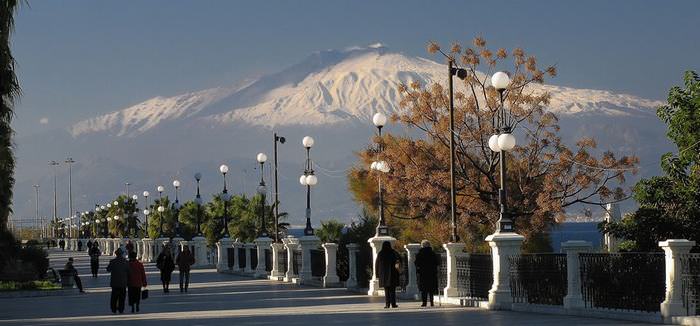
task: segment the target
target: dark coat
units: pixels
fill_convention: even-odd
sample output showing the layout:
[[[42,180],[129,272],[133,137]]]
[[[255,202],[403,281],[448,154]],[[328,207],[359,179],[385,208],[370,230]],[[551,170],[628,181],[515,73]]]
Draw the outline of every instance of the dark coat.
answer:
[[[399,286],[399,270],[397,266],[400,262],[400,258],[398,253],[392,249],[382,249],[378,254],[375,268],[377,272],[377,276],[380,287],[395,287]]]
[[[162,272],[160,273],[168,273],[168,274],[173,272],[175,268],[175,264],[172,255],[167,255],[163,253],[162,253],[157,257],[156,264],[157,268]]]
[[[426,248],[421,248],[416,256],[415,262],[418,279],[418,286],[421,292],[424,292],[436,294],[438,293],[438,268],[440,264],[440,257],[433,251],[431,247],[424,247]]]
[[[191,251],[183,251],[178,254],[178,255],[176,259],[176,263],[178,266],[180,271],[189,271],[191,267],[195,262],[195,259]]]
[[[126,288],[128,279],[129,270],[129,266],[127,260],[121,256],[117,256],[116,258],[112,259],[107,267],[107,271],[111,273],[110,286],[114,288]]]

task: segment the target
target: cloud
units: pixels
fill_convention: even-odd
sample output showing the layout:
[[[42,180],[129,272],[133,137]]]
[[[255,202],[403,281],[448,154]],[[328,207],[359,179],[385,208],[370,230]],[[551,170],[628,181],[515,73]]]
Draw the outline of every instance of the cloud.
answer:
[[[47,125],[49,123],[49,119],[46,117],[42,117],[39,121],[40,124]]]

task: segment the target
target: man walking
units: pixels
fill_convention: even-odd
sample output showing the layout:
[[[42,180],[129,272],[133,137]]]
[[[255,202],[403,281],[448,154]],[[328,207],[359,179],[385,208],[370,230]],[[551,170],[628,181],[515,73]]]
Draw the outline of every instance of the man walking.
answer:
[[[121,248],[119,248],[114,252],[115,258],[110,261],[106,271],[111,272],[110,285],[112,289],[110,303],[110,307],[114,315],[118,311],[120,314],[124,312],[127,286],[128,279],[129,267],[127,260],[123,256],[123,252]]]
[[[179,280],[180,292],[187,292],[188,290],[190,278],[190,272],[191,266],[195,263],[195,259],[188,246],[184,246],[183,251],[179,253],[176,259],[176,263],[178,266],[180,274],[179,275]],[[184,282],[184,287],[182,286]]]

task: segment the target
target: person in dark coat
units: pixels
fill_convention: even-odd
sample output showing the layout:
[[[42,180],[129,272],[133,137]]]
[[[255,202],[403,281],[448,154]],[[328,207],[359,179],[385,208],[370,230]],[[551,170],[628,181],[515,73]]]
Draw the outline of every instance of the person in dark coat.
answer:
[[[164,293],[169,293],[169,286],[171,279],[172,274],[175,268],[175,263],[172,256],[172,251],[169,245],[168,246],[164,246],[162,251],[157,258],[156,262],[156,266],[160,271],[162,284]]]
[[[89,253],[89,251],[92,247],[92,241],[90,240],[88,240],[86,244],[86,246],[88,251]]]
[[[77,270],[74,266],[74,261],[73,257],[70,257],[64,267],[64,269],[70,271],[71,273],[77,288],[78,288],[80,293],[85,293],[83,288],[82,283]]]
[[[421,248],[416,256],[415,262],[416,270],[418,277],[418,286],[421,293],[422,304],[421,307],[426,307],[429,298],[431,308],[434,304],[434,295],[438,293],[438,268],[440,264],[440,258],[432,249],[430,242],[424,239],[421,243]]]
[[[396,288],[399,284],[399,272],[400,258],[398,253],[392,249],[390,242],[386,241],[382,244],[382,248],[378,254],[375,269],[377,271],[377,275],[379,286],[384,288],[385,292],[385,308],[394,307],[392,308],[397,308],[398,306],[396,302]]]
[[[190,250],[188,246],[184,246],[184,250],[177,255],[176,262],[180,273],[179,276],[179,280],[180,292],[187,292],[189,284],[190,278],[190,271],[191,267],[195,262],[194,256]],[[184,281],[184,287],[182,286]]]
[[[112,289],[110,301],[110,306],[113,313],[119,312],[120,314],[124,312],[129,270],[129,265],[127,261],[123,256],[122,248],[118,248],[114,253],[116,257],[110,261],[106,271],[111,272],[110,285]]]
[[[126,254],[128,255],[132,252],[134,252],[134,246],[131,240],[127,240],[125,247],[126,251],[127,251]]]
[[[89,257],[90,257],[91,271],[93,277],[97,277],[99,268],[99,257],[101,256],[101,252],[99,246],[97,242],[93,243],[88,253]]]
[[[147,283],[145,271],[143,264],[137,260],[137,254],[133,251],[129,253],[129,265],[128,288],[128,304],[130,305],[132,313],[139,312],[140,308],[141,292],[141,288],[147,286]]]

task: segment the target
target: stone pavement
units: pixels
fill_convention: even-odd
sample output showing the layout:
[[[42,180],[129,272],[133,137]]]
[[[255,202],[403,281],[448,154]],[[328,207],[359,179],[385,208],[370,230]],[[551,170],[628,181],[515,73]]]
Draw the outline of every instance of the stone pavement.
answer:
[[[0,299],[0,325],[74,325],[78,324],[101,325],[132,324],[137,325],[166,322],[170,325],[381,325],[531,325],[637,325],[630,322],[600,319],[485,310],[445,305],[428,309],[421,309],[418,302],[399,302],[399,309],[383,309],[383,298],[374,298],[340,289],[326,289],[305,287],[263,280],[257,280],[219,273],[212,269],[192,271],[189,294],[180,294],[178,288],[178,272],[174,274],[169,295],[162,293],[157,270],[153,264],[146,265],[150,294],[150,298],[141,303],[141,313],[131,314],[128,305],[124,315],[113,315],[109,308],[109,275],[104,271],[110,257],[102,257],[99,277],[94,279],[89,275],[89,259],[86,253],[63,252],[52,250],[50,257],[52,267],[60,269],[70,255],[76,258],[75,266],[79,269],[87,294],[78,294],[77,289],[73,295],[10,299]]]

